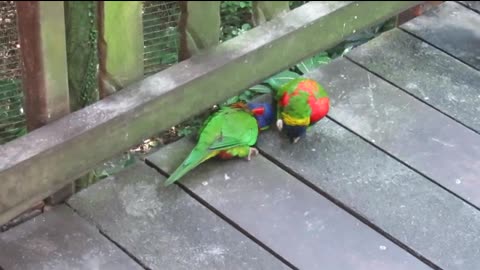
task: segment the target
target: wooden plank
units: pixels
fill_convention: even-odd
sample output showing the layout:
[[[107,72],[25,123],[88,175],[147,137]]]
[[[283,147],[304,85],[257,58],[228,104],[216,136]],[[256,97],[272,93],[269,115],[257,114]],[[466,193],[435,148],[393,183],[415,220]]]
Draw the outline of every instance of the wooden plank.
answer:
[[[398,29],[394,29],[381,35],[373,40],[353,50],[347,54],[348,58],[413,95],[419,99],[476,131],[480,134],[480,73],[450,56],[420,40]]]
[[[73,212],[70,208],[64,205],[60,205],[47,212],[5,232],[0,235],[0,266],[6,270],[23,269],[76,269],[80,270],[103,269],[135,269],[142,270],[143,268],[106,238],[93,226]]]
[[[298,145],[292,145],[275,131],[263,135],[258,144],[261,150],[272,159],[283,164],[295,174],[302,177],[350,208],[442,269],[476,269],[480,262],[476,252],[480,239],[472,236],[480,233],[480,212],[435,183],[416,173],[392,158],[387,158],[385,152],[417,170],[478,206],[479,199],[478,180],[480,173],[480,136],[372,74],[343,58],[335,61],[307,75],[323,84],[331,96],[330,118],[340,123],[364,138],[358,138],[327,119],[318,123]],[[381,148],[376,150],[369,143]]]
[[[244,160],[226,161],[211,160],[201,165],[181,179],[180,183],[207,203],[290,262],[298,269],[347,269],[351,270],[383,268],[388,269],[431,269],[387,239],[305,185],[263,157],[258,156],[250,162]],[[168,145],[147,157],[147,160],[166,173],[171,173],[182,161],[193,147],[193,142],[184,139]]]
[[[142,1],[98,1],[97,15],[99,35],[98,40],[100,65],[99,80],[99,86],[100,98],[103,98],[122,88],[139,80],[144,77],[144,42],[143,40]]]
[[[480,12],[480,1],[457,1],[472,9],[478,12]]]
[[[381,79],[347,60],[343,59],[310,75],[322,82],[329,88],[333,101],[332,109],[329,115],[358,134],[414,168],[442,186],[456,194],[476,207],[480,207],[480,193],[476,187],[480,184],[476,176],[480,174],[480,135],[469,129]],[[342,74],[338,78],[328,77],[334,74]]]
[[[228,224],[176,186],[169,189],[163,188],[162,184],[165,178],[153,169],[142,163],[138,163],[125,170],[99,182],[93,186],[81,191],[71,198],[68,203],[77,211],[95,222],[100,229],[111,239],[126,249],[149,269],[290,269],[286,265]]]
[[[270,20],[277,16],[284,14],[290,10],[290,6],[289,5],[290,1],[253,1],[252,10],[253,8],[253,23],[257,26]]]
[[[409,21],[414,18],[421,15],[427,10],[444,2],[445,1],[424,1],[423,3],[418,5],[403,12],[397,15],[396,20],[396,26],[398,26],[404,24],[404,23]]]
[[[21,47],[23,84],[27,128],[30,132],[58,119],[66,115],[70,112],[65,29],[64,5],[62,1],[52,2],[21,1],[16,3],[18,20],[19,42]],[[53,191],[58,191],[49,198],[49,202],[53,204],[62,201],[74,192],[74,185],[65,183],[63,187],[59,187]],[[20,212],[25,211],[31,205],[44,198],[36,198],[35,201],[29,201]]]
[[[480,44],[480,18],[479,14],[455,2],[448,1],[428,11],[422,15],[401,26],[401,28],[415,35],[441,49],[477,69],[480,70],[480,46],[477,45]]]
[[[367,2],[350,3],[340,2],[310,2],[289,12],[284,16],[272,20],[220,45],[214,49],[206,51],[123,89],[117,93],[18,139],[3,145],[0,152],[0,225],[23,211],[26,202],[44,197],[55,189],[82,175],[97,164],[131,147],[144,139],[181,122],[215,104],[223,101],[262,80],[289,67],[308,56],[337,44],[355,30],[359,31],[414,5],[417,1],[400,1],[379,3]],[[371,15],[364,17],[358,15],[368,11]],[[342,29],[342,32],[332,31],[332,29]],[[62,164],[62,166],[52,166],[52,164]]]
[[[179,23],[180,42],[179,61],[187,59],[203,50],[213,47],[219,44],[220,40],[220,28],[221,24],[220,9],[220,5],[221,1],[179,1],[179,4],[181,12]]]

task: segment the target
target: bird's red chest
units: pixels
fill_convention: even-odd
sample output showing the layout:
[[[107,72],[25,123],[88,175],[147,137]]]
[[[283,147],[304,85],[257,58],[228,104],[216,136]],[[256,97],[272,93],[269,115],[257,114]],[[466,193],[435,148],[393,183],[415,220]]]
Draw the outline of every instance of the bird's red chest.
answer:
[[[316,99],[312,96],[310,96],[308,103],[311,108],[310,123],[311,124],[317,122],[327,115],[329,111],[330,104],[329,103],[329,98],[327,97]]]
[[[310,124],[317,122],[328,114],[330,105],[328,97],[314,98],[318,90],[319,92],[319,86],[315,81],[311,80],[305,80],[300,82],[299,82],[295,90],[291,94],[285,93],[280,100],[280,106],[284,107],[288,105],[290,98],[297,95],[301,92],[304,92],[308,94],[308,105],[310,106],[311,110],[310,120]]]

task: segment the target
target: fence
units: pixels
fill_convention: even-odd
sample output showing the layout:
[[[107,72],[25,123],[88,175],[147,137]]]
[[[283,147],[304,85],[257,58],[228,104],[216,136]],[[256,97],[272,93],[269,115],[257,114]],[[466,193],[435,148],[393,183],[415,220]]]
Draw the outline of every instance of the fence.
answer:
[[[370,28],[421,2],[417,1],[370,2],[309,2],[297,1],[221,2],[164,1],[160,2],[80,2],[16,1],[23,76],[23,92],[28,133],[4,145],[0,152],[0,225],[36,203],[51,195],[87,172],[98,163],[137,144],[143,139],[184,121],[210,107],[240,93],[255,84],[319,52],[333,48],[356,32]],[[230,20],[228,9],[242,15]],[[322,36],[314,42],[309,41],[316,36]],[[80,103],[77,97],[85,97]],[[281,13],[286,14],[274,20]],[[239,9],[248,13],[238,13]]]

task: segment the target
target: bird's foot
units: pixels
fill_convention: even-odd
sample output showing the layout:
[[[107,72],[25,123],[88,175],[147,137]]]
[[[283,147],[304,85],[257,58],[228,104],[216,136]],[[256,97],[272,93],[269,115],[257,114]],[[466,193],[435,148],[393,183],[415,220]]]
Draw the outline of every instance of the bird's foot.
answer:
[[[292,142],[294,144],[296,144],[300,139],[300,137],[297,137],[293,139]]]
[[[276,123],[278,129],[280,132],[283,128],[283,121],[280,119],[278,119]]]
[[[258,155],[259,151],[255,148],[251,147],[249,150],[249,154],[248,155],[247,160],[250,161],[252,157]]]

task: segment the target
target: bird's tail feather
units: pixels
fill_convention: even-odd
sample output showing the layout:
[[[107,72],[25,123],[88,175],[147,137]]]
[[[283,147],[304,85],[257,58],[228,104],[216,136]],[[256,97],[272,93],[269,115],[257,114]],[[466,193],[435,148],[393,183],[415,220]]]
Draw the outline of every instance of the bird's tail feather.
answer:
[[[171,174],[170,174],[169,178],[165,181],[164,186],[167,186],[177,181],[187,173],[196,167],[200,164],[216,155],[216,151],[212,151],[196,149],[193,149],[189,155],[175,171]]]

